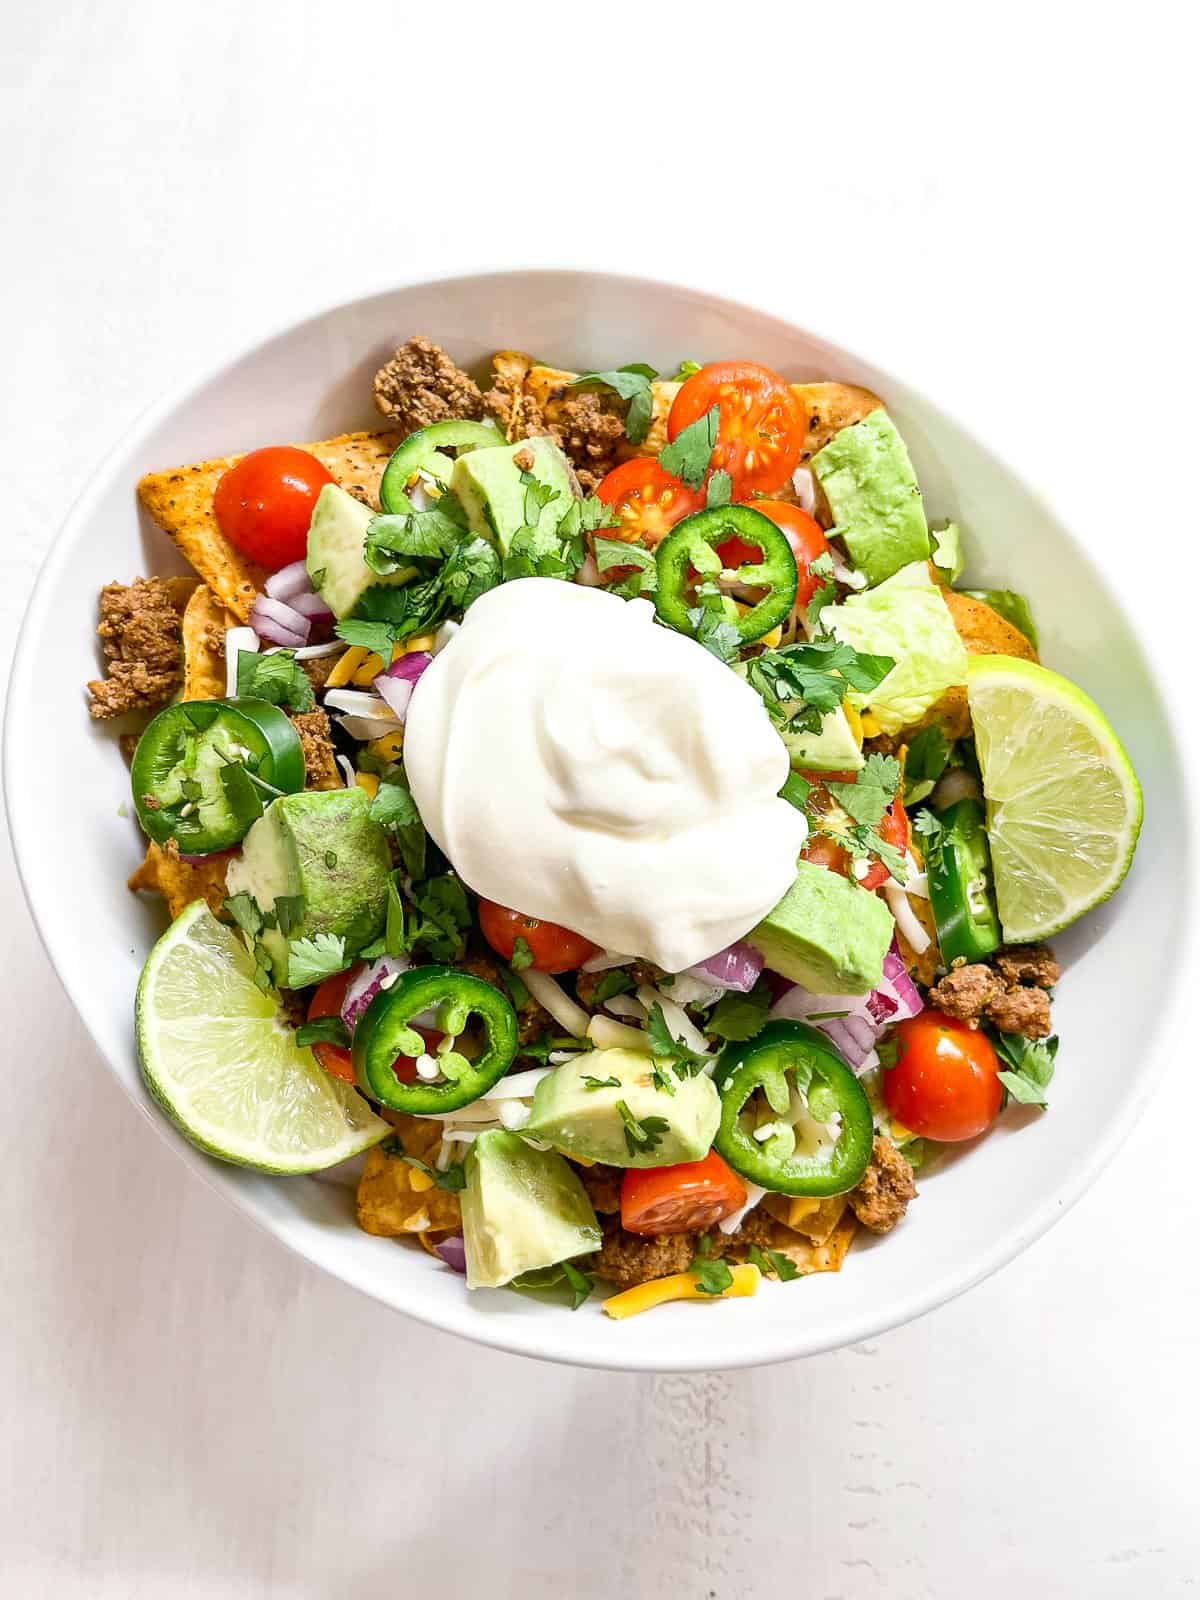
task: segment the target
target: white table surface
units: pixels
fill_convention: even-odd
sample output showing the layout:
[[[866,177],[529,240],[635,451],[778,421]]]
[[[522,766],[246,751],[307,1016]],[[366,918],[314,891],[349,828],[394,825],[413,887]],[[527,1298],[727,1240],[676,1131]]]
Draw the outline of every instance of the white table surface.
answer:
[[[1169,575],[1157,619],[1194,678],[1187,586],[1195,577],[1195,267],[1185,240],[1196,133],[1182,7],[1147,3],[1109,29],[1103,7],[845,7],[845,21],[805,19],[806,7],[608,6],[606,32],[572,37],[571,7],[454,8],[61,1],[6,9],[1,67],[0,641],[6,654],[36,570],[65,508],[118,431],[180,374],[281,320],[397,276],[549,258],[688,278],[807,314],[974,416],[1140,584]],[[1063,1223],[1006,1271],[954,1304],[871,1345],[758,1373],[659,1380],[546,1367],[466,1346],[403,1321],[292,1259],[189,1175],[146,1130],[101,1066],[37,944],[2,844],[4,1084],[0,1293],[0,1595],[17,1597],[452,1596],[923,1597],[1168,1597],[1200,1590],[1195,1040],[1179,1040],[1162,1091],[1118,1160]]]

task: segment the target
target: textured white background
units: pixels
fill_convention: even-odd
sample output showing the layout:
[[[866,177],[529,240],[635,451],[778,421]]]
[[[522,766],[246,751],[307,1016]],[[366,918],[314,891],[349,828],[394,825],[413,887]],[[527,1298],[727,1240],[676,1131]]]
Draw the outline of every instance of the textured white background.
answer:
[[[604,25],[565,6],[459,7],[62,1],[0,8],[0,327],[0,649],[4,652],[56,523],[113,437],[180,375],[291,315],[422,270],[563,260],[681,277],[808,315],[975,419],[1142,586],[1169,575],[1156,620],[1192,678],[1187,586],[1195,577],[1195,268],[1185,214],[1194,211],[1194,52],[1179,4],[835,7],[846,19],[805,17],[808,6],[603,6]],[[17,1597],[454,1596],[937,1597],[1139,1600],[1200,1592],[1198,1401],[1194,1041],[1180,1040],[1164,1088],[1117,1162],[1067,1220],[1003,1274],[959,1302],[886,1339],[802,1364],[724,1377],[651,1379],[538,1367],[408,1325],[288,1257],[187,1174],[135,1116],[99,1064],[34,939],[7,854],[0,856],[4,1113],[0,1121],[0,1595]]]

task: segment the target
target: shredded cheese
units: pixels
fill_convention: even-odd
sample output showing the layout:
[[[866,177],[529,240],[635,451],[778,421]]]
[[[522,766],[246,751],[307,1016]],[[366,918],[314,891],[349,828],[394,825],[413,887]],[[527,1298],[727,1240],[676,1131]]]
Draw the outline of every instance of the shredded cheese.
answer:
[[[617,1021],[610,1017],[598,1013],[591,1018],[585,1034],[597,1049],[620,1048],[632,1050],[651,1055],[652,1051],[648,1035],[645,1031]]]
[[[643,1283],[609,1298],[602,1303],[602,1309],[610,1317],[619,1320],[650,1310],[665,1303],[681,1300],[713,1301],[725,1298],[748,1297],[756,1294],[761,1280],[759,1269],[750,1263],[731,1267],[732,1282],[727,1289],[715,1295],[702,1292],[692,1272],[680,1273]]]
[[[913,911],[905,890],[890,881],[884,885],[884,894],[899,931],[904,937],[915,954],[919,956],[928,948],[931,942],[930,936]]]
[[[589,1023],[589,1014],[566,994],[552,976],[530,967],[522,970],[520,976],[534,998],[566,1032],[575,1037],[582,1037],[586,1035]]]

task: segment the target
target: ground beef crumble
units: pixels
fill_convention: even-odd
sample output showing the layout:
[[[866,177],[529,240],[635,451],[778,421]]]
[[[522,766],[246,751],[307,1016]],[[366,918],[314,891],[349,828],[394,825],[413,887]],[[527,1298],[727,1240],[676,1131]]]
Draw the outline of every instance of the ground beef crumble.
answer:
[[[299,736],[305,765],[306,788],[328,788],[341,783],[327,714],[318,708],[306,713],[291,714],[290,719]]]
[[[494,386],[483,394],[483,405],[501,424],[510,440],[539,436],[550,437],[571,460],[582,489],[589,494],[608,471],[620,462],[619,446],[625,437],[623,402],[611,392],[573,392],[564,386],[547,397],[554,403],[553,420],[548,419],[535,398],[523,389],[523,370],[515,366],[498,366]]]
[[[651,1237],[626,1232],[615,1218],[604,1216],[602,1248],[589,1263],[597,1275],[621,1289],[686,1270],[698,1253],[701,1235],[693,1232]],[[715,1258],[743,1259],[751,1245],[770,1246],[774,1238],[774,1220],[764,1209],[756,1208],[745,1216],[738,1228],[727,1234],[715,1228],[707,1233],[704,1253]],[[593,1168],[579,1170],[586,1189],[592,1174],[598,1171],[606,1173],[619,1169]],[[610,1209],[593,1200],[594,1207],[602,1216]]]
[[[441,348],[418,334],[409,339],[375,375],[374,392],[376,405],[381,414],[407,433],[448,419],[478,419],[484,414],[483,396],[474,381],[452,361]]]
[[[89,682],[90,712],[95,719],[109,719],[133,710],[157,708],[170,699],[182,681],[181,619],[164,580],[136,578],[131,584],[109,583],[100,593],[98,630],[106,660],[106,677]]]
[[[1050,997],[1045,990],[1058,980],[1061,971],[1049,946],[1014,946],[997,952],[990,964],[974,963],[955,966],[929,991],[930,1004],[975,1028],[986,1019],[1002,1032],[1018,1034],[1031,1039],[1045,1038],[1051,1031]]]
[[[890,1138],[877,1134],[874,1139],[871,1162],[859,1185],[849,1193],[848,1203],[861,1224],[873,1232],[882,1233],[890,1231],[904,1216],[909,1203],[917,1194],[912,1167]]]

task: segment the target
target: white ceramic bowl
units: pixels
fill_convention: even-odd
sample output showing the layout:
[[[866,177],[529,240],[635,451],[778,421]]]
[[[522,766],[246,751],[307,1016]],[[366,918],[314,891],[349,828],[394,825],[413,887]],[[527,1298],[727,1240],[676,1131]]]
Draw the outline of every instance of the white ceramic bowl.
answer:
[[[18,649],[6,729],[6,790],[20,873],[47,952],[109,1066],[158,1135],[173,1142],[187,1165],[295,1251],[375,1298],[439,1328],[514,1352],[581,1364],[644,1370],[722,1369],[813,1353],[873,1335],[943,1302],[1005,1263],[1063,1213],[1126,1135],[1151,1086],[1151,1041],[1176,987],[1184,935],[1187,798],[1163,701],[1128,617],[1082,548],[1002,462],[906,384],[793,325],[721,299],[663,284],[599,274],[525,271],[461,277],[394,290],[330,310],[259,345],[154,411],[113,454],[70,515],[36,587]],[[1062,1043],[1050,1114],[1010,1112],[987,1140],[946,1160],[927,1180],[906,1224],[885,1240],[859,1239],[842,1270],[795,1287],[766,1285],[755,1300],[702,1308],[679,1306],[616,1325],[593,1304],[574,1315],[503,1290],[467,1295],[462,1281],[421,1251],[365,1235],[355,1227],[347,1193],[310,1179],[273,1180],[211,1161],[188,1145],[154,1108],[139,1078],[132,1031],[133,994],[143,958],[164,922],[161,910],[125,892],[124,879],[142,855],[137,827],[124,812],[128,777],[110,730],[87,719],[81,687],[95,669],[96,593],[107,580],[181,568],[167,538],[138,517],[133,488],[141,472],[285,440],[307,440],[374,423],[369,379],[396,343],[420,330],[470,366],[500,347],[526,347],[565,367],[601,369],[639,358],[671,370],[680,358],[754,357],[794,378],[837,378],[866,385],[883,395],[912,453],[932,516],[954,516],[966,528],[974,583],[1028,590],[1042,635],[1043,658],[1093,693],[1127,743],[1146,790],[1147,825],[1131,877],[1115,899],[1056,942],[1067,969],[1054,1008]]]

